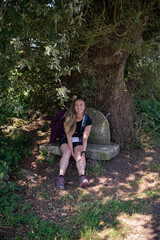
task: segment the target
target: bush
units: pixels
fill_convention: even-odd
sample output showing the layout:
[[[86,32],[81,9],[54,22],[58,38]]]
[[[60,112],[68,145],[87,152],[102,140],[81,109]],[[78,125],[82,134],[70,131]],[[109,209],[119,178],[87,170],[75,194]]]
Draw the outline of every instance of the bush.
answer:
[[[3,124],[5,123],[7,118],[12,117],[24,117],[28,112],[29,104],[27,103],[28,101],[28,94],[26,97],[24,93],[17,93],[13,90],[14,91],[11,91],[7,94],[0,94],[0,106],[1,110],[0,115],[0,123]]]
[[[156,99],[144,99],[142,100],[135,100],[136,109],[135,107],[136,112],[140,118],[141,125],[142,129],[146,132],[150,132],[155,133],[160,131],[160,101]]]
[[[15,139],[10,138],[12,137],[7,137],[1,136],[0,139],[0,180],[1,180],[7,176],[12,170],[14,168],[18,167],[20,159],[22,159],[23,155],[24,155],[23,150],[25,145],[26,146],[28,143],[28,141],[26,137],[27,136],[21,135]]]

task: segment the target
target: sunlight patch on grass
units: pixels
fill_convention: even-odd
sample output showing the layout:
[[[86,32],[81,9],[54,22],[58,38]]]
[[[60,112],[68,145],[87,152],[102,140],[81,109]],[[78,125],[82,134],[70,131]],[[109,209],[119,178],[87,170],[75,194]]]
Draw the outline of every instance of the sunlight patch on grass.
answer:
[[[98,239],[101,240],[123,240],[125,235],[124,233],[128,230],[127,229],[122,227],[121,225],[121,228],[117,229],[115,228],[111,228],[100,231],[97,235],[98,235]]]
[[[142,177],[141,178],[139,177],[135,179],[135,180],[127,182],[132,186],[136,186],[136,187],[141,184],[145,182],[144,181]]]
[[[157,235],[155,233],[154,235],[154,230],[152,224],[153,216],[150,214],[148,214],[136,213],[131,216],[127,214],[120,215],[118,218],[122,225],[127,227],[125,228],[129,229],[126,232],[126,237],[127,235],[131,238],[128,239],[134,239],[135,234],[136,235],[136,239],[142,239],[143,235],[143,233],[145,233],[144,240],[145,238],[146,240],[145,236],[149,237],[147,239],[155,239],[153,238]]]
[[[82,230],[81,232],[80,236],[81,234],[80,240],[92,240],[90,239],[94,240],[98,240],[97,232],[95,228],[92,229],[92,227],[84,226],[83,232]]]
[[[153,198],[160,198],[160,189],[156,189],[158,190],[149,190],[146,192],[146,196],[150,199]]]

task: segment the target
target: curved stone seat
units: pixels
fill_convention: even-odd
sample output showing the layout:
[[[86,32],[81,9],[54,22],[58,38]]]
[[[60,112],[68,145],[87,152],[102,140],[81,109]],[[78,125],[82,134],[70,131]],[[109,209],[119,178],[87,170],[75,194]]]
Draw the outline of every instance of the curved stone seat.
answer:
[[[87,108],[87,113],[92,120],[92,127],[88,141],[88,143],[94,144],[98,144],[103,145],[110,144],[110,133],[109,124],[107,119],[102,113],[97,110],[93,108]]]
[[[103,161],[112,159],[113,158],[119,153],[120,149],[119,145],[117,144],[102,145],[92,144],[88,144],[87,149],[87,151],[86,158],[98,160],[103,160]],[[54,155],[62,156],[62,153],[60,149],[59,144],[55,144],[56,143],[52,144],[46,144],[40,145],[40,149],[42,152],[42,150],[46,151],[48,157],[50,158],[54,158]]]
[[[107,119],[102,113],[95,109],[91,108],[87,108],[87,113],[90,117],[92,120],[92,127],[90,135],[88,141],[87,149],[87,153],[86,157],[91,159],[103,161],[112,159],[113,158],[119,153],[120,149],[120,148],[119,144],[116,144],[110,143],[110,133],[109,124]],[[42,151],[43,150],[47,152],[49,158],[55,157],[53,156],[55,155],[59,155],[61,157],[62,153],[57,142],[53,144],[49,143],[50,144],[46,144],[40,145],[40,150]]]

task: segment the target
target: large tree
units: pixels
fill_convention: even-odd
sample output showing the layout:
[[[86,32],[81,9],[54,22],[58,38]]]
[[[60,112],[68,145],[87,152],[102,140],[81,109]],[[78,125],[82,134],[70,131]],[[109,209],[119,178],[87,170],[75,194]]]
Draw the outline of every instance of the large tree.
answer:
[[[86,1],[75,0],[71,1],[67,0],[45,1],[31,0],[27,1],[19,0],[2,0],[1,4],[0,12],[1,16],[0,43],[1,70],[0,68],[1,86],[6,87],[11,86],[19,88],[29,87],[33,98],[38,106],[46,106],[51,105],[56,101],[60,101],[63,105],[68,99],[68,93],[70,97],[80,94],[88,98],[90,104],[102,111],[108,118],[110,123],[112,140],[118,142],[125,143],[134,141],[134,113],[133,109],[134,105],[133,98],[124,79],[124,74],[129,56],[141,49],[145,40],[151,47],[154,43],[155,34],[159,30],[157,27],[159,8],[157,0],[136,1],[126,0],[84,0]]]
[[[144,1],[140,0],[136,1],[130,1],[126,0],[120,1],[115,0],[109,1],[102,0],[94,1],[94,0],[87,3],[83,10],[84,14],[83,15],[84,21],[77,31],[80,36],[73,40],[72,47],[74,53],[81,53],[82,63],[81,70],[81,78],[91,79],[90,83],[94,81],[94,89],[96,86],[96,92],[95,97],[91,99],[94,100],[93,105],[105,113],[108,118],[110,123],[112,140],[123,143],[132,143],[135,141],[134,108],[134,104],[133,97],[125,81],[125,71],[128,58],[137,52],[145,49],[144,45],[154,51],[158,47],[155,47],[157,34],[154,34],[159,32],[158,24],[159,22],[158,18],[159,10],[158,1]],[[92,90],[90,85],[85,86],[85,83],[81,93],[83,94],[85,87],[87,87],[89,92]],[[79,79],[78,74],[74,74],[73,79],[74,85],[76,82],[75,78]],[[85,94],[87,97],[87,90]]]

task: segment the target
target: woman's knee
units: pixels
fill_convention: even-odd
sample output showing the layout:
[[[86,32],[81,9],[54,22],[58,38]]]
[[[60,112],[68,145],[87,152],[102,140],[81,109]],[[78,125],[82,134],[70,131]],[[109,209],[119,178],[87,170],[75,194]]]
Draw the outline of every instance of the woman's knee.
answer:
[[[70,157],[71,155],[71,151],[69,148],[67,150],[66,148],[64,152],[63,150],[63,155]]]
[[[71,156],[71,151],[68,145],[69,144],[62,144],[61,146],[61,150],[63,154],[64,155],[65,155],[69,157]]]

